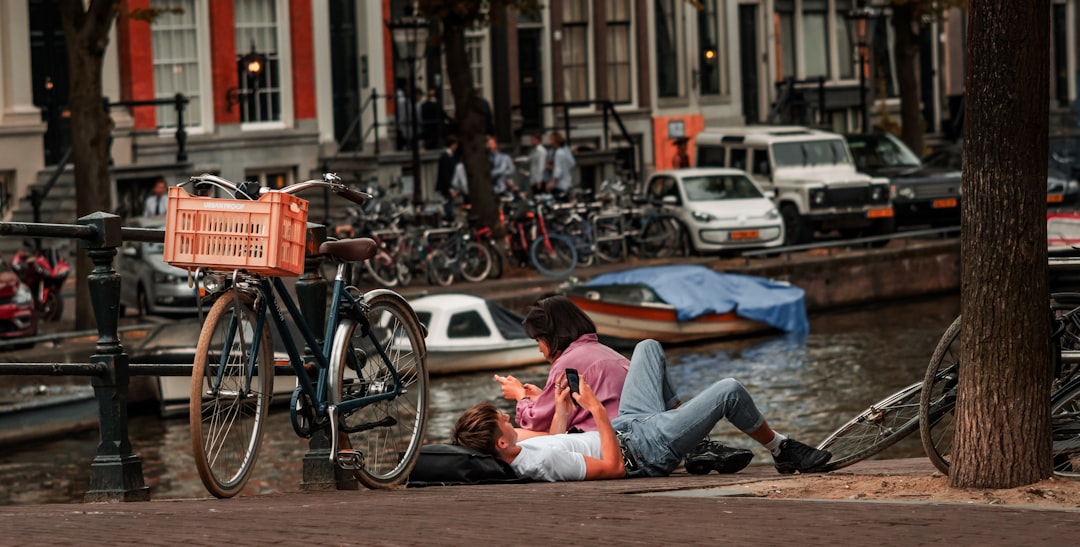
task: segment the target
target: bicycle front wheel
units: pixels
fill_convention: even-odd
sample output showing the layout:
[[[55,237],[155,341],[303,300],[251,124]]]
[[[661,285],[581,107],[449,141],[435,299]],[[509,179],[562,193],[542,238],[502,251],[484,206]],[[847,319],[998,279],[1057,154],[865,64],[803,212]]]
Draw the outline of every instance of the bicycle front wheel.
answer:
[[[942,473],[948,476],[953,435],[954,418],[960,363],[960,347],[959,336],[962,318],[958,316],[944,333],[935,349],[924,377],[922,393],[919,403],[920,435],[924,450],[933,465]]]
[[[437,249],[429,254],[427,260],[427,274],[429,284],[444,286],[448,286],[452,284],[454,279],[454,268],[451,259],[445,251]]]
[[[560,234],[548,233],[546,239],[543,235],[534,240],[530,246],[530,257],[533,267],[542,274],[551,277],[564,277],[570,274],[576,266],[578,258],[576,249],[571,239]]]
[[[649,221],[642,230],[638,251],[642,258],[665,258],[674,256],[679,253],[682,245],[680,228],[676,220],[669,217],[658,217]]]
[[[828,450],[832,453],[832,459],[820,470],[829,471],[841,468],[870,457],[891,446],[910,434],[918,427],[919,396],[922,389],[922,383],[915,383],[874,404],[826,438],[817,448]]]
[[[459,261],[459,268],[462,278],[470,282],[479,282],[485,280],[488,276],[492,269],[492,256],[487,247],[478,243],[470,241],[463,247]]]
[[[252,296],[244,293],[236,294],[229,292],[220,297],[211,308],[203,325],[195,353],[189,407],[189,420],[194,457],[201,481],[210,493],[219,498],[234,496],[244,487],[256,462],[272,393],[273,373],[272,347],[268,329],[264,327],[260,333],[255,332],[256,317]]]
[[[364,303],[369,309],[365,322],[352,319],[344,319],[337,329],[331,362],[330,401],[339,407],[339,446],[360,452],[363,463],[354,473],[360,482],[370,488],[391,488],[403,482],[412,470],[425,437],[428,406],[428,373],[426,363],[426,348],[421,327],[408,303],[397,294],[389,291],[375,291],[364,296]],[[340,406],[354,400],[372,397],[372,402],[355,408],[342,410]]]

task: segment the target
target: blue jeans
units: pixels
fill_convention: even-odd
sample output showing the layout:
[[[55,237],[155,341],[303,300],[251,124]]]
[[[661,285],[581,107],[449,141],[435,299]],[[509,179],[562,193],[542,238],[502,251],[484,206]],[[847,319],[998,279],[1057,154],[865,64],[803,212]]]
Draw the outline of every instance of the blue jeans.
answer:
[[[632,356],[629,370],[621,395],[619,414],[613,421],[613,428],[620,434],[640,469],[627,476],[666,476],[676,468],[688,452],[704,439],[718,422],[725,418],[744,433],[750,433],[762,426],[765,420],[740,382],[730,378],[715,382],[698,395],[676,408],[671,408],[679,402],[666,371],[666,357],[661,345],[656,340],[645,340],[637,344]]]

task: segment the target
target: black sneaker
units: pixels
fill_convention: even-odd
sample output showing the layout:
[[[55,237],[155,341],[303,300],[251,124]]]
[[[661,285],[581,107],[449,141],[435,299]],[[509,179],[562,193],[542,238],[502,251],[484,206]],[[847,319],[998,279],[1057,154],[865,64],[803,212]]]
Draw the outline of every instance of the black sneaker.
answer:
[[[829,451],[816,449],[802,443],[789,438],[781,442],[779,453],[774,456],[775,466],[778,472],[782,474],[790,474],[797,471],[801,473],[814,472],[820,470],[819,468],[829,461],[832,455]]]
[[[706,474],[714,470],[722,474],[736,473],[746,467],[753,458],[753,454],[750,450],[738,448],[728,447],[716,441],[704,439],[685,457],[685,468],[688,473],[695,474]]]

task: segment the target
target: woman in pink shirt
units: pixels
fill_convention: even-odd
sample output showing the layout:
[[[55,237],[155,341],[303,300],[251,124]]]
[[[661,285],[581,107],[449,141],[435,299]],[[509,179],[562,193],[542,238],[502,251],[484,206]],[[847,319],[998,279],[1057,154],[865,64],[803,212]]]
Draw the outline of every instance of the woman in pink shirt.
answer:
[[[629,359],[599,342],[594,322],[566,296],[556,295],[539,300],[527,311],[524,323],[526,333],[537,341],[540,351],[552,366],[543,389],[532,384],[523,384],[512,376],[504,377],[494,375],[506,399],[517,401],[516,414],[519,439],[538,435],[563,433],[567,431],[550,431],[556,405],[555,397],[556,383],[564,377],[566,368],[576,369],[583,381],[587,381],[599,401],[603,403],[610,418],[617,417],[620,397],[629,366]],[[575,407],[567,418],[568,430],[596,431],[597,426],[591,414],[583,408]]]

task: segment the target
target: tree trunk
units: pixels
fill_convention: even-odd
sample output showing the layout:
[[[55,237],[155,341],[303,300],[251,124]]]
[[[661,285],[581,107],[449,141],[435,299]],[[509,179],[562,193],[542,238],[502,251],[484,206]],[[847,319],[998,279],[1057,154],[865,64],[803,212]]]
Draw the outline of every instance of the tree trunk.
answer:
[[[111,28],[117,14],[114,0],[93,0],[84,12],[84,0],[60,0],[58,6],[66,39],[69,71],[69,105],[71,114],[72,158],[75,180],[77,218],[94,212],[112,210],[108,159],[112,125],[111,118],[103,106],[102,67]],[[91,263],[84,253],[80,253],[76,265],[75,278],[77,282],[76,316],[76,329],[93,329],[94,320],[85,279],[91,270]]]
[[[443,20],[443,41],[448,75],[454,97],[456,122],[458,129],[459,147],[469,181],[469,200],[471,211],[481,225],[491,228],[497,237],[506,233],[500,222],[491,180],[491,164],[485,145],[484,115],[481,100],[474,92],[465,44],[465,26],[460,18],[450,15]]]
[[[913,19],[913,6],[910,2],[902,4],[894,4],[892,20],[895,33],[895,59],[900,96],[901,122],[901,139],[920,157],[925,156],[923,139],[925,126],[921,110],[918,75],[919,46],[916,22]]]
[[[1045,194],[1048,126],[1048,45],[1049,7],[1044,0],[971,0],[969,13],[963,165],[962,254],[962,364],[956,409],[954,452],[948,483],[955,487],[1007,488],[1033,483],[1051,475],[1050,411],[1050,371]]]

